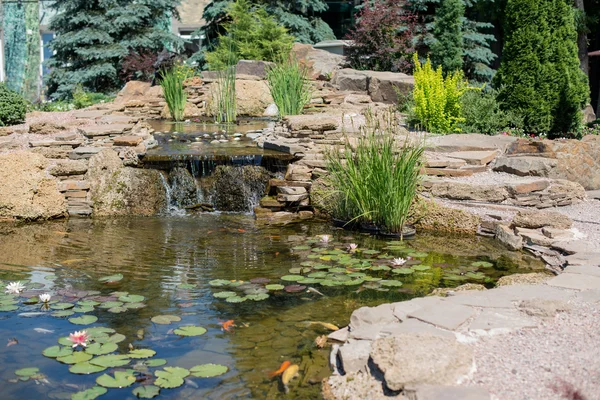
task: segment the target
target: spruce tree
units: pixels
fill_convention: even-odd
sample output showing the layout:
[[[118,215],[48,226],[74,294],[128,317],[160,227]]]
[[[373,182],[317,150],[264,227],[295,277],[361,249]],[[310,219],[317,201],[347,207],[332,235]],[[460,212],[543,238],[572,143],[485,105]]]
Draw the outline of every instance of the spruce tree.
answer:
[[[503,109],[515,113],[523,118],[526,132],[535,134],[546,133],[558,135],[576,128],[581,122],[581,110],[588,98],[587,79],[579,67],[577,52],[576,34],[572,8],[563,0],[508,0],[505,11],[506,16],[505,39],[501,64],[495,79],[495,84],[499,89],[498,99]]]
[[[180,0],[56,0],[53,6],[57,12],[50,22],[50,28],[57,34],[51,45],[55,53],[49,63],[51,71],[48,81],[48,92],[54,98],[68,98],[79,84],[86,90],[96,92],[109,92],[118,88],[121,84],[118,75],[120,61],[132,50],[148,50],[158,52],[165,46],[178,41],[175,35],[162,29],[158,26],[166,16],[177,15],[176,7]]]
[[[431,59],[434,66],[442,66],[444,73],[451,73],[458,70],[462,70],[463,64],[463,20],[465,11],[465,7],[462,0],[444,0],[436,11],[433,27],[433,33],[434,41],[431,46]]]

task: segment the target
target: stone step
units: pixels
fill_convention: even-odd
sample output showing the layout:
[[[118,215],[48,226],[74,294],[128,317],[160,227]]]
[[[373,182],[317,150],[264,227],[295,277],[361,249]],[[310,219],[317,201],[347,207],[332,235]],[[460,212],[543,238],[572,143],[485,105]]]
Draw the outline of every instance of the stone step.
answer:
[[[67,180],[59,183],[58,187],[59,191],[64,192],[68,191],[81,190],[89,190],[90,186],[88,182],[83,180]]]
[[[79,119],[94,119],[99,118],[109,113],[111,111],[109,110],[87,110],[83,111],[77,111],[73,113],[73,117]]]
[[[114,145],[117,146],[136,146],[142,142],[143,138],[139,136],[131,135],[122,135],[124,136],[115,137],[113,140]]]
[[[87,198],[88,191],[84,190],[78,190],[80,191],[74,190],[76,191],[67,191],[63,194],[65,194],[65,198],[70,199],[78,199],[78,200]]]
[[[30,141],[29,143],[30,147],[54,147],[67,146],[76,147],[81,145],[84,142],[80,140],[70,140],[66,141],[52,140],[41,140],[39,141]]]
[[[497,151],[458,151],[445,154],[446,157],[464,160],[467,164],[474,165],[487,165],[497,157],[498,153]]]
[[[88,167],[87,162],[82,160],[60,160],[53,166],[49,167],[49,173],[54,176],[66,176],[86,174]]]
[[[110,124],[87,126],[78,127],[78,131],[85,136],[89,138],[93,138],[99,136],[105,136],[121,134],[125,133],[127,131],[131,131],[133,124],[122,124],[119,123],[115,124]]]
[[[99,152],[103,150],[103,148],[101,147],[97,147],[87,146],[85,147],[79,147],[75,149],[69,154],[69,158],[76,160],[81,159],[88,159]]]
[[[466,169],[441,168],[424,168],[426,174],[428,175],[443,176],[456,177],[469,176],[473,175],[473,171]]]

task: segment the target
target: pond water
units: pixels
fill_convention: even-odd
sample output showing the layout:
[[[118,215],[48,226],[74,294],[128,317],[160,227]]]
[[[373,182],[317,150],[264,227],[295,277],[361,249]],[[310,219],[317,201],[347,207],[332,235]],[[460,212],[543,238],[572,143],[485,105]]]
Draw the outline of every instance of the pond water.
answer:
[[[284,389],[279,380],[267,376],[287,360],[300,366],[298,377],[290,382],[288,398],[320,398],[320,380],[329,375],[328,348],[318,348],[314,339],[330,332],[326,324],[346,326],[353,309],[425,295],[435,287],[454,286],[468,282],[491,284],[502,275],[543,269],[543,263],[522,253],[507,252],[488,238],[424,235],[399,243],[334,229],[327,223],[309,222],[283,227],[258,227],[252,216],[240,214],[205,214],[188,216],[83,220],[79,219],[20,226],[0,225],[0,278],[4,286],[11,281],[25,281],[26,289],[19,295],[0,294],[0,333],[5,342],[0,353],[0,388],[3,399],[70,399],[72,394],[94,387],[96,379],[104,375],[123,372],[127,388],[109,389],[102,399],[134,399],[133,391],[151,383],[153,374],[168,367],[191,368],[198,365],[217,364],[227,367],[227,373],[209,378],[187,376],[180,387],[160,390],[160,398],[180,399],[283,398]],[[104,334],[92,328],[99,343],[118,342],[99,348],[97,344],[90,353],[128,354],[120,359],[127,364],[86,375],[70,373],[68,362],[79,361],[82,369],[91,369],[100,356],[75,353],[61,362],[41,354],[69,333],[95,327],[112,328]],[[40,304],[31,304],[43,293],[52,293],[50,308],[46,312]],[[207,331],[199,336],[185,336],[185,325],[201,326]],[[96,316],[98,321],[82,326],[72,322],[86,323],[84,315]],[[401,256],[409,261],[395,269],[392,260]],[[174,315],[172,324],[161,324],[160,315]],[[58,350],[69,355],[69,346],[46,351],[47,356]],[[224,331],[222,324],[232,319],[236,325]],[[21,380],[14,371],[32,367],[40,371],[19,371]],[[171,376],[165,385],[182,383]],[[351,242],[357,244],[357,251],[346,250]],[[99,279],[113,275],[108,284]],[[331,235],[327,241],[320,235]]]

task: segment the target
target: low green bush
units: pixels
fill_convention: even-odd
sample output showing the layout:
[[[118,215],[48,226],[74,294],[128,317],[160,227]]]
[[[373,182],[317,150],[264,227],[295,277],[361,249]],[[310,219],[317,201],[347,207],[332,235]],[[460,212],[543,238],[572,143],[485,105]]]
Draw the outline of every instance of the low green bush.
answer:
[[[24,122],[27,110],[27,103],[21,95],[9,89],[2,83],[0,83],[0,126],[7,126],[20,124]]]
[[[304,107],[310,102],[312,95],[312,86],[308,78],[306,66],[301,65],[294,57],[290,57],[286,60],[278,63],[269,69],[267,76],[268,85],[272,96],[281,116],[302,114]]]
[[[190,69],[182,65],[177,65],[168,71],[160,70],[160,85],[162,88],[167,105],[172,118],[176,121],[183,121],[184,117],[184,112],[187,99],[187,94],[184,89],[183,83],[190,75]]]
[[[101,93],[97,93],[85,91],[81,85],[78,85],[72,94],[73,99],[72,103],[76,109],[80,109],[84,108],[89,107],[95,104],[109,102],[113,100],[115,96],[111,96]]]
[[[509,128],[523,128],[523,118],[510,111],[503,111],[497,101],[497,91],[492,89],[484,90],[477,88],[470,88],[461,96],[461,109],[464,120],[459,126],[462,131],[468,133],[480,133],[492,135],[500,132]]]

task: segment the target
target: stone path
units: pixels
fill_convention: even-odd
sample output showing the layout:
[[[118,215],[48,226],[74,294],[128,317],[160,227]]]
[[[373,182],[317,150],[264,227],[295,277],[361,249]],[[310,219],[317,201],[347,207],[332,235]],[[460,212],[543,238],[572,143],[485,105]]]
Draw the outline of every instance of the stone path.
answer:
[[[472,378],[479,360],[474,357],[474,344],[481,340],[507,334],[535,329],[556,318],[557,314],[571,309],[573,303],[585,303],[597,311],[600,304],[600,247],[594,244],[578,241],[570,241],[554,246],[567,254],[584,256],[586,264],[568,266],[563,273],[537,284],[516,284],[483,291],[449,292],[447,297],[432,296],[370,308],[366,306],[353,312],[349,326],[329,335],[329,340],[340,345],[333,345],[332,358],[336,360],[335,373],[324,385],[324,395],[329,399],[380,399],[393,397],[412,400],[435,399],[490,399],[487,387],[456,387]],[[596,388],[595,396],[600,392],[600,383],[596,383]],[[519,281],[513,276],[510,281]],[[529,385],[537,385],[534,380]]]

